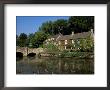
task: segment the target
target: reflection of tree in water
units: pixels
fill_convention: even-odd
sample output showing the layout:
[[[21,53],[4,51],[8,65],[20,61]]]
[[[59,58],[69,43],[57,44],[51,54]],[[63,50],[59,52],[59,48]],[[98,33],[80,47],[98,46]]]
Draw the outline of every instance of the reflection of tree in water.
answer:
[[[21,73],[29,73],[44,74],[93,74],[94,72],[94,64],[93,60],[82,60],[84,59],[80,60],[79,59],[77,60],[73,60],[70,58],[46,58],[43,60],[44,59],[37,61],[39,62],[33,63],[32,62],[28,60],[27,62],[25,59],[24,64],[22,60],[21,63],[21,65],[18,61],[19,64],[17,64],[18,68],[17,66],[17,71],[19,71],[18,74],[19,72]],[[21,69],[23,71],[21,72],[20,71]],[[18,66],[19,65],[21,66]]]

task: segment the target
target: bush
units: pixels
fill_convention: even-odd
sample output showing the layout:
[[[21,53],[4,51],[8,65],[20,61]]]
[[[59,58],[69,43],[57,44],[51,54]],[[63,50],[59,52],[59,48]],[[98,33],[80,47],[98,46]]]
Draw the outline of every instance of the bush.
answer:
[[[52,44],[47,44],[49,45],[46,45],[43,47],[47,49],[47,52],[54,52],[59,51],[58,47],[56,45]]]

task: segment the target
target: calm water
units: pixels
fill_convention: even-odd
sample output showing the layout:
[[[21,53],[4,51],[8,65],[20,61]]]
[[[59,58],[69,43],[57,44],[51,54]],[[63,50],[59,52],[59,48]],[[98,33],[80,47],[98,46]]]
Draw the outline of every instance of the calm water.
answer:
[[[27,57],[23,57],[22,59],[16,62],[16,73],[19,74],[94,74],[94,60],[92,59],[83,59],[67,58],[63,58],[47,57],[40,57],[42,58],[34,57],[29,58]]]

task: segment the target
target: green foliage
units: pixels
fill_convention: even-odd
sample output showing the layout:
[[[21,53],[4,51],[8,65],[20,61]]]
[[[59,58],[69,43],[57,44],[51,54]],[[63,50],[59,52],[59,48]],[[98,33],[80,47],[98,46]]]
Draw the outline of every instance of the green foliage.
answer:
[[[60,55],[59,57],[65,57],[68,52],[69,51],[63,50]]]
[[[36,48],[40,46],[42,46],[43,42],[43,41],[47,39],[47,34],[43,33],[45,32],[38,31],[40,32],[36,32],[35,34],[30,34],[27,36],[26,34],[22,33],[21,33],[19,37],[17,35],[16,37],[17,41],[15,42],[17,42],[17,46],[24,47],[25,46],[29,47]]]
[[[44,33],[44,32],[38,31],[40,32],[36,32],[34,38],[34,42],[33,42],[35,46],[36,44],[38,48],[40,46],[44,43],[42,42],[47,39],[47,34]]]
[[[53,22],[51,21],[46,21],[48,22],[44,22],[40,28],[39,26],[39,31],[42,31],[46,33],[47,34],[53,34]]]
[[[17,36],[16,35],[17,40],[16,44],[18,45],[16,46],[21,46],[22,47],[27,46],[27,42],[26,44],[27,40],[27,35],[25,33],[21,33],[19,37]]]
[[[92,28],[94,28],[94,17],[92,16],[71,16],[68,21],[69,25],[69,28],[75,29],[74,30],[75,33],[80,32],[88,31]]]
[[[71,34],[72,30],[73,31],[76,33],[81,32],[88,31],[92,28],[94,28],[94,17],[92,16],[73,16],[69,17],[69,20],[59,19],[55,21],[51,22],[53,21],[48,21],[43,23],[41,26],[40,28],[39,26],[39,31],[42,31],[46,33],[46,34],[55,35],[61,33],[65,35],[67,34]]]
[[[93,55],[93,51],[92,53],[88,52],[77,52],[79,51],[69,52],[68,51],[66,52],[64,51],[60,53],[62,54],[58,57],[64,58],[62,57],[68,57],[73,58],[71,57],[84,58],[92,58],[89,56]]]
[[[50,43],[46,45],[44,45],[44,47],[47,51],[48,52],[55,52],[59,51],[58,47],[55,45]]]
[[[86,52],[93,52],[94,50],[94,42],[93,38],[89,37],[86,37],[88,38],[76,40],[74,44],[70,45],[77,51]]]
[[[65,34],[64,31],[66,31],[67,27],[67,20],[61,19],[58,20],[53,23],[53,28],[54,34],[56,34],[60,33]]]

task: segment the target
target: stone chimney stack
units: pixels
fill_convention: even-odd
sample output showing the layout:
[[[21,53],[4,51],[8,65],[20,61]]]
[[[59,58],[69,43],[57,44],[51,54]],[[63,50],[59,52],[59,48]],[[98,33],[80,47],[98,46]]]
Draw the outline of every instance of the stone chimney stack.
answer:
[[[91,29],[91,36],[94,36],[93,29]]]
[[[72,37],[74,35],[74,31],[72,31]]]
[[[91,29],[91,33],[93,34],[93,29]]]

